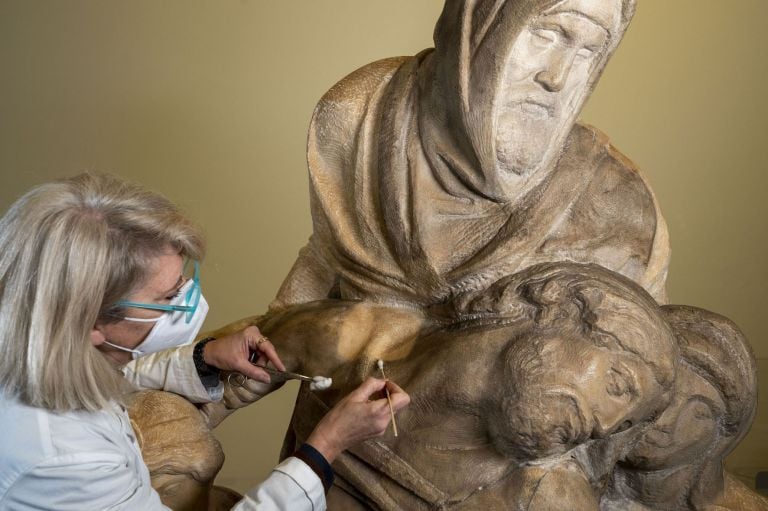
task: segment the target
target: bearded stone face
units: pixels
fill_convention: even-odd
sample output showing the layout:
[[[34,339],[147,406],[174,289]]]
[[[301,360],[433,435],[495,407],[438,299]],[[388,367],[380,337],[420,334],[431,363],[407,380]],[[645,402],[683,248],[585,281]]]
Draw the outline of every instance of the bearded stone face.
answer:
[[[500,86],[495,98],[495,141],[497,165],[502,172],[527,176],[551,160],[559,150],[587,96],[591,74],[603,58],[612,38],[617,37],[622,5],[621,0],[564,0],[530,20],[513,43],[506,62]]]

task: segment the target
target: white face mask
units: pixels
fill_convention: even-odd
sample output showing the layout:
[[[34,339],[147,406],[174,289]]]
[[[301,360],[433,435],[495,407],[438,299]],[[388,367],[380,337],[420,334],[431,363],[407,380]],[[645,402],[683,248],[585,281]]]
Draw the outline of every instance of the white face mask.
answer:
[[[195,339],[201,328],[209,309],[207,302],[201,293],[197,307],[190,321],[187,323],[187,313],[179,311],[164,312],[160,317],[150,319],[126,317],[123,320],[138,322],[155,322],[154,326],[144,341],[133,349],[120,346],[106,340],[104,343],[117,349],[131,353],[134,359],[148,354],[191,343]],[[185,305],[184,301],[188,291],[194,283],[190,280],[184,284],[175,298],[171,301],[170,305]]]

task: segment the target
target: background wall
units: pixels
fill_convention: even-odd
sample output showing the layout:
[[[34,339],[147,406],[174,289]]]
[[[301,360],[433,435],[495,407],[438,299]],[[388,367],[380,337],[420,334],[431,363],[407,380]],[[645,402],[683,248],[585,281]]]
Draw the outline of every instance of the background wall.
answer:
[[[306,129],[315,103],[334,82],[358,67],[381,57],[413,54],[430,45],[432,29],[442,6],[442,0],[322,0],[241,1],[164,0],[46,2],[38,0],[1,0],[0,5],[0,212],[31,185],[87,169],[105,170],[148,185],[181,204],[208,232],[211,250],[203,268],[204,291],[212,306],[207,329],[265,310],[310,232],[305,156]],[[768,132],[768,101],[764,98],[768,69],[767,1],[761,0],[640,0],[637,16],[582,116],[585,120],[605,130],[620,149],[644,170],[657,194],[671,230],[673,257],[669,281],[671,302],[702,306],[730,317],[744,329],[759,358],[763,392],[768,375],[768,329],[763,312],[768,270],[765,265],[768,180],[763,150]],[[243,491],[274,466],[297,388],[289,386],[229,419],[217,431],[228,457],[218,482]],[[729,460],[731,468],[745,477],[768,468],[768,413],[764,397],[752,432]]]

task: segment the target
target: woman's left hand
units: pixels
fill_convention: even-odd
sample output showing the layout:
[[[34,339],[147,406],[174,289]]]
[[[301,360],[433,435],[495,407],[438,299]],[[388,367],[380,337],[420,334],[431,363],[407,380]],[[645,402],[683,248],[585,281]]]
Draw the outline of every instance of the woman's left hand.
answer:
[[[250,360],[252,351],[258,354],[255,363],[261,365],[271,362],[277,369],[284,371],[285,367],[272,344],[259,330],[256,326],[251,326],[239,332],[222,337],[209,342],[204,346],[203,357],[206,363],[221,370],[237,372],[249,378],[266,383],[270,383],[270,376],[265,370],[255,366]]]

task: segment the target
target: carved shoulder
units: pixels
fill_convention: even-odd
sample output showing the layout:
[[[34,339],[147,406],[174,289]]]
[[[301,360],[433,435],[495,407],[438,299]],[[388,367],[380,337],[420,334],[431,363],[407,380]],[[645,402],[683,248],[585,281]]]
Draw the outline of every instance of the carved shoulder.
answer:
[[[578,124],[573,129],[584,132],[593,138],[595,146],[593,161],[596,166],[595,176],[587,191],[591,200],[596,200],[595,208],[602,208],[606,218],[614,221],[618,219],[625,224],[633,224],[641,229],[648,228],[647,221],[655,222],[655,198],[635,164],[610,143],[608,136],[596,128],[588,125]]]
[[[607,136],[594,127],[578,124],[574,128],[571,138],[592,140],[592,156],[587,163],[593,166],[593,177],[570,216],[571,224],[580,235],[580,244],[585,248],[603,245],[612,245],[631,258],[647,263],[650,258],[658,221],[655,197],[635,165],[611,144]]]
[[[401,65],[412,57],[401,56],[388,58],[373,62],[359,68],[343,78],[328,90],[321,99],[318,106],[325,102],[344,101],[364,99],[370,96],[371,92],[378,88],[382,82],[387,82]]]
[[[310,143],[313,136],[326,137],[335,135],[339,138],[349,132],[353,132],[377,91],[387,84],[398,68],[411,57],[393,57],[371,63],[356,70],[342,79],[329,89],[318,102],[313,113],[310,128]]]

